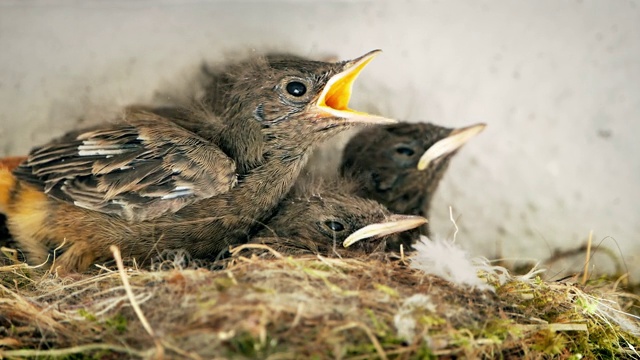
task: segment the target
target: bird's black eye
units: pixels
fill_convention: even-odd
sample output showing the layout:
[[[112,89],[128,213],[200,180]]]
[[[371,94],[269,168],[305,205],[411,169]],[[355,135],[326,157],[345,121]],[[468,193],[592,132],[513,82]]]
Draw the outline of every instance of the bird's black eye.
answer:
[[[293,96],[299,97],[304,95],[305,94],[307,90],[306,86],[302,83],[298,81],[291,81],[286,85],[286,89],[289,94]]]
[[[339,232],[344,230],[344,225],[341,223],[337,221],[333,220],[327,220],[329,221],[325,221],[325,225],[330,229],[335,232]]]
[[[412,148],[405,146],[400,146],[396,148],[396,152],[399,154],[407,156],[413,156],[415,152],[414,151]]]

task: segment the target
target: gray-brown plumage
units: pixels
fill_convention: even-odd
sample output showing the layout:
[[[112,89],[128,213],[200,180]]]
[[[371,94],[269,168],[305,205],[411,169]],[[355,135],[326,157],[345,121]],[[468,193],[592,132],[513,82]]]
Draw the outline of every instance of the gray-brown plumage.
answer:
[[[259,243],[268,245],[278,251],[287,254],[311,254],[352,256],[387,251],[398,251],[401,244],[410,236],[417,237],[417,232],[410,232],[401,238],[399,232],[413,229],[425,223],[426,218],[411,216],[402,216],[393,214],[383,206],[375,201],[354,196],[355,185],[346,181],[334,181],[318,185],[306,185],[296,189],[281,202],[276,213],[252,239],[250,243]],[[356,243],[347,247],[343,246],[345,241]]]
[[[84,270],[93,262],[110,258],[109,245],[118,245],[125,256],[135,257],[139,263],[164,250],[185,249],[195,258],[214,258],[229,245],[242,242],[255,225],[271,215],[274,209],[291,188],[314,145],[356,124],[393,122],[388,119],[360,113],[347,109],[352,83],[359,72],[377,52],[372,52],[353,61],[330,63],[293,59],[259,59],[231,71],[236,80],[225,93],[226,105],[222,114],[215,119],[206,113],[199,118],[187,117],[168,118],[144,111],[129,110],[116,123],[95,128],[88,132],[68,135],[62,139],[33,150],[28,159],[14,172],[15,180],[0,174],[0,183],[4,183],[7,203],[3,204],[11,232],[32,263],[44,262],[51,249],[61,247],[55,262],[64,270]]]
[[[203,64],[197,81],[202,89],[202,94],[189,97],[181,102],[187,103],[157,106],[142,104],[127,105],[127,110],[139,110],[151,112],[158,115],[172,119],[181,123],[190,123],[204,114],[214,117],[223,116],[233,102],[236,85],[242,81],[247,81],[246,77],[247,69],[255,67],[257,62],[276,63],[308,62],[312,59],[289,53],[271,52],[260,55],[256,55],[239,61],[226,61],[215,65]],[[220,130],[219,126],[211,125],[204,128],[198,126],[199,131],[212,132],[216,138]],[[74,136],[78,131],[73,131],[68,134]],[[334,59],[326,62],[334,62],[339,60]]]
[[[268,52],[263,55],[259,55],[240,61],[236,61],[224,62],[217,65],[212,65],[204,64],[201,69],[201,76],[200,81],[204,90],[202,96],[198,100],[207,110],[213,114],[218,115],[224,114],[231,100],[233,89],[239,78],[241,78],[247,67],[251,67],[256,58],[261,58],[270,63],[285,63],[294,61],[299,62],[313,61],[313,59],[286,52]],[[328,57],[320,61],[332,62],[339,61],[333,57]],[[167,108],[163,110],[172,112],[176,115],[175,109]]]
[[[345,147],[341,167],[341,174],[357,179],[362,185],[356,193],[360,196],[378,201],[391,211],[402,214],[420,215],[428,218],[431,200],[447,168],[452,157],[465,142],[483,129],[485,124],[481,124],[459,129],[448,128],[428,123],[408,123],[404,122],[387,126],[365,129],[354,136]],[[424,224],[423,233],[429,234],[428,224]]]
[[[211,67],[206,64],[202,66],[201,71],[204,93],[199,100],[212,114],[221,115],[226,111],[229,105],[233,87],[238,80],[238,74],[244,72],[247,67],[251,67],[254,60],[252,57],[238,62],[230,62],[222,64],[217,67]],[[269,54],[265,54],[262,58],[267,62],[280,59],[280,56],[274,57]],[[297,56],[291,55],[282,60],[289,61],[298,61],[303,59]]]

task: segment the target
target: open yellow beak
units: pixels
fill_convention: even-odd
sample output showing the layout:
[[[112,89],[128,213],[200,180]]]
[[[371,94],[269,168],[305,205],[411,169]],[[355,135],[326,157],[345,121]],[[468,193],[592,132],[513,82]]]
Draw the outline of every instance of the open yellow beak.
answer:
[[[356,231],[345,239],[343,243],[343,247],[348,247],[359,241],[369,238],[376,237],[381,237],[392,234],[416,228],[428,222],[427,219],[419,216],[405,215],[392,215],[385,221],[381,223],[372,224],[364,227]]]
[[[481,123],[475,125],[453,130],[449,136],[433,144],[420,158],[417,166],[418,170],[425,170],[429,165],[433,161],[460,148],[462,146],[469,140],[484,130],[487,124]]]
[[[361,71],[373,58],[381,52],[381,50],[374,50],[356,59],[346,62],[343,71],[335,75],[328,81],[318,99],[317,106],[325,116],[338,117],[343,119],[347,122],[351,122],[377,124],[388,124],[397,123],[397,120],[387,118],[353,110],[348,107],[352,92],[353,84]]]

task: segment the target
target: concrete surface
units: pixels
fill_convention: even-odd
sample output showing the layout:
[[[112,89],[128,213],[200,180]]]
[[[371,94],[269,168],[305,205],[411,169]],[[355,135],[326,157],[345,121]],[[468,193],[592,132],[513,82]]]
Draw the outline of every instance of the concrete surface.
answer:
[[[354,107],[378,109],[383,114],[415,121],[427,120],[455,127],[482,121],[489,123],[488,129],[470,144],[455,159],[434,204],[433,228],[444,237],[452,234],[447,205],[453,205],[460,229],[457,240],[475,254],[543,260],[556,248],[570,249],[584,242],[591,228],[594,232],[594,244],[611,248],[614,254],[623,254],[627,267],[640,277],[640,144],[640,3],[636,1],[569,1],[547,0],[525,1],[498,0],[400,1],[211,1],[4,1],[0,2],[0,155],[25,154],[29,148],[79,124],[103,120],[110,111],[129,103],[151,101],[158,92],[189,88],[188,79],[203,59],[214,61],[231,52],[252,49],[289,49],[308,56],[334,54],[347,59],[378,47],[385,50],[362,75],[354,100]],[[581,267],[582,255],[552,269],[551,275]],[[593,270],[606,271],[611,269],[603,252],[598,250]]]

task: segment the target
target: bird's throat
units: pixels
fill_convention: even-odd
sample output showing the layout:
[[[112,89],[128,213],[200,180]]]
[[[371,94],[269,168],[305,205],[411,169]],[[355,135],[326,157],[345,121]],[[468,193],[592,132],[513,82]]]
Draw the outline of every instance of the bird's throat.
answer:
[[[224,135],[220,140],[220,146],[224,152],[228,154],[235,161],[238,172],[241,176],[247,174],[253,169],[261,165],[264,161],[263,155],[265,144],[264,138],[259,125],[254,121],[234,121],[232,120],[227,123],[224,131]]]
[[[237,187],[230,192],[234,195],[234,200],[241,204],[247,204],[242,210],[242,215],[247,215],[254,219],[260,219],[271,214],[273,210],[290,190],[307,162],[309,150],[293,157],[289,154],[281,153],[276,151],[270,155],[267,161],[247,175]]]

